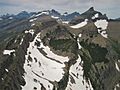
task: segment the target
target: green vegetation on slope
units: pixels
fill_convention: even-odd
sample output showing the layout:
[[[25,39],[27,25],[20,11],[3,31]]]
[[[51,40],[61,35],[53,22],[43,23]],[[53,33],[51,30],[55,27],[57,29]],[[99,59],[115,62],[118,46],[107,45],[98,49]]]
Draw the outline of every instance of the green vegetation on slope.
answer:
[[[107,50],[106,48],[102,47],[101,47],[97,44],[91,43],[87,44],[89,43],[82,41],[81,43],[82,47],[88,50],[92,59],[92,63],[101,62],[105,62],[105,63],[109,61],[106,59],[106,55],[108,51]]]
[[[76,51],[78,47],[77,48],[77,44],[74,40],[68,39],[61,39],[55,40],[57,39],[51,39],[49,43],[51,47],[52,45],[53,49],[57,50],[61,50],[63,52],[71,52],[75,54],[78,53]]]

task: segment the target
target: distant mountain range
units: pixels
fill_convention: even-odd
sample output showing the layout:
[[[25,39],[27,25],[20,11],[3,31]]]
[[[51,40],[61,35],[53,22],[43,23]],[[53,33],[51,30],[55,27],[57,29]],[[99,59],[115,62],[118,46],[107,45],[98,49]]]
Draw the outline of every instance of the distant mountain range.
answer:
[[[46,9],[47,13],[48,11],[50,16],[59,17],[61,20],[70,21],[76,17],[80,16],[80,12],[79,14],[79,12],[75,12],[68,14],[66,11],[63,15],[57,11],[53,9],[51,10],[47,10]],[[36,14],[40,12],[31,12],[29,13],[25,11],[23,11],[21,12],[16,15],[12,14],[13,15],[9,14],[3,15],[0,16],[0,20],[7,19],[24,19],[32,17],[31,16]],[[85,14],[88,15],[89,15],[89,17],[93,14],[98,12],[96,10],[95,13],[93,9],[95,8],[91,7],[88,11],[82,14],[81,15],[82,16],[86,17]],[[120,21],[120,18],[115,18],[117,19],[111,19],[109,20]],[[103,18],[106,18],[106,15],[104,15]]]
[[[63,20],[68,21],[69,21],[74,18],[78,16],[79,16],[81,15],[77,12],[74,12],[70,14],[64,15],[65,14],[62,15],[57,11],[53,9],[52,10],[40,11],[43,12],[48,12],[50,16],[58,17]],[[23,11],[18,14],[16,15],[9,15],[11,14],[2,15],[0,18],[2,19],[0,20],[5,19],[24,19],[29,18],[33,15],[35,15],[41,12],[36,13],[38,12],[33,12],[29,13],[25,11]]]

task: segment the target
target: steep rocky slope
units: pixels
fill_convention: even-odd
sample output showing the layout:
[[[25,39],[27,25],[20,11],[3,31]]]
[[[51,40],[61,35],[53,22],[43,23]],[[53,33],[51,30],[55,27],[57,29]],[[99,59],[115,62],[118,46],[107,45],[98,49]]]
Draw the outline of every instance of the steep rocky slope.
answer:
[[[45,13],[40,13],[28,19],[26,23],[31,25],[27,29],[15,34],[10,37],[8,36],[9,39],[5,39],[1,42],[0,51],[0,90],[120,90],[120,48],[119,35],[120,37],[119,30],[119,24],[113,21],[109,21],[106,16],[99,12],[94,10],[94,8],[90,8],[89,10],[82,14],[78,17],[72,20],[69,24],[65,24],[61,23],[54,18]]]

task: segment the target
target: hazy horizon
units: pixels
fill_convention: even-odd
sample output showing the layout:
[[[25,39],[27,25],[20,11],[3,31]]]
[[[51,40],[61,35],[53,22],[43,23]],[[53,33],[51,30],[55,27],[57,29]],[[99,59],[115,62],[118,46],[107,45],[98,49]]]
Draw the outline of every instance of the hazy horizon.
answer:
[[[62,13],[66,12],[71,13],[75,11],[79,12],[80,14],[84,12],[89,9],[89,8],[93,6],[95,9],[96,10],[102,12],[104,14],[108,14],[106,15],[110,18],[119,18],[120,16],[120,5],[119,7],[120,3],[120,0],[105,0],[107,1],[101,0],[73,0],[75,1],[71,0],[48,0],[50,1],[46,0],[20,0],[22,1],[14,0],[3,0],[5,1],[0,1],[0,15],[7,14],[7,13],[12,14],[16,14],[22,11],[33,12],[38,12],[44,10],[49,10],[54,9],[60,12],[61,13]]]

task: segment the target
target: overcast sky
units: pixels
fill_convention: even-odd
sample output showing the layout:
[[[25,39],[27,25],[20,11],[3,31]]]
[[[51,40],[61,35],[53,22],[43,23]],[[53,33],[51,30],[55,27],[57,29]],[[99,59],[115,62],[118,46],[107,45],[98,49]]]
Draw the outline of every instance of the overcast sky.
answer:
[[[24,10],[25,11],[39,11],[44,10],[53,9],[57,10],[62,13],[67,11],[67,12],[71,13],[69,12],[77,11],[81,13],[82,13],[92,6],[96,7],[95,8],[95,9],[107,14],[107,16],[111,18],[115,18],[120,17],[120,0],[0,0],[0,15],[7,13],[14,14],[20,13],[19,12]]]

